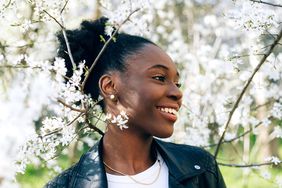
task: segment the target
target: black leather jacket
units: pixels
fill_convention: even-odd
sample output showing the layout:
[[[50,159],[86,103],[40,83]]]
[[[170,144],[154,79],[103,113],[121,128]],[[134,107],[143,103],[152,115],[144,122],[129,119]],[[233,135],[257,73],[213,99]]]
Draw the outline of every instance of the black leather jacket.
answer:
[[[169,188],[226,188],[225,184],[214,157],[204,150],[197,147],[192,146],[169,143],[154,139],[154,145],[166,163],[169,170]],[[45,186],[45,188],[107,188],[107,180],[102,158],[102,138],[97,144],[92,147],[89,151],[82,156],[79,162],[59,175]]]

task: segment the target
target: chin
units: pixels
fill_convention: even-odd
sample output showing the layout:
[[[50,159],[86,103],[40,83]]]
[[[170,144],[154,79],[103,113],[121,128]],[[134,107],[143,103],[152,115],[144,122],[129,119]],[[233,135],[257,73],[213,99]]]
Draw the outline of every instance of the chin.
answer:
[[[158,133],[153,136],[155,136],[159,138],[167,138],[171,136],[172,136],[173,132],[174,132],[173,129],[172,130],[168,130],[164,131],[164,129],[162,132],[158,132]]]

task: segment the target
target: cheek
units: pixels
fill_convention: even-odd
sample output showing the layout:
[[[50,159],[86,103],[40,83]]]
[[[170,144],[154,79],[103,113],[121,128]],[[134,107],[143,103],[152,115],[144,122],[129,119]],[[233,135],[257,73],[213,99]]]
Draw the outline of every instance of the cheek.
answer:
[[[124,100],[125,102],[126,111],[130,114],[132,118],[142,120],[142,117],[144,121],[145,120],[144,117],[148,117],[154,114],[151,113],[155,113],[156,108],[157,100],[153,94],[148,92],[139,92],[142,90],[137,90],[139,91],[131,92],[130,92]]]
[[[123,84],[122,83],[122,88],[118,88],[122,91],[120,94],[120,102],[126,111],[134,117],[141,116],[146,116],[150,115],[155,112],[156,107],[159,102],[162,98],[162,93],[163,88],[162,87],[158,87],[154,84],[148,83],[147,80],[141,79],[139,78],[138,80],[128,79],[127,83]]]

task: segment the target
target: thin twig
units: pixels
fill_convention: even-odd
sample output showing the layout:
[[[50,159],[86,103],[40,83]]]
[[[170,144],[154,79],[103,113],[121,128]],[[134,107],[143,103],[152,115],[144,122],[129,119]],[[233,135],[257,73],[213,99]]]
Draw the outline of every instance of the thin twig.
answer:
[[[68,39],[66,33],[65,29],[63,28],[62,27],[62,31],[65,42],[67,47],[68,55],[71,61],[72,67],[75,71],[76,68],[76,65],[73,58],[71,50]],[[63,19],[61,19],[62,21],[63,24]]]
[[[275,41],[276,37],[274,37],[278,35],[270,33],[267,29],[266,31],[268,34],[269,35],[270,35]]]
[[[103,136],[104,134],[104,132],[100,130],[97,126],[98,122],[102,119],[100,119],[102,115],[102,112],[99,116],[98,118],[97,116],[97,120],[93,126],[91,123],[87,122],[88,123],[88,127],[99,133],[99,134]]]
[[[215,151],[214,157],[216,158],[218,154],[219,150],[220,147],[222,143],[226,132],[232,118],[234,113],[238,106],[240,102],[243,97],[243,96],[247,90],[248,86],[249,86],[253,79],[253,78],[258,71],[261,67],[266,61],[267,57],[271,54],[274,48],[280,40],[282,37],[282,29],[281,29],[276,39],[270,47],[268,51],[266,53],[262,58],[259,63],[256,67],[252,74],[249,78],[247,82],[242,90],[233,107],[229,114],[228,120],[227,121],[224,127],[224,130],[221,136]]]
[[[77,116],[73,119],[73,120],[69,122],[66,126],[70,126],[72,124],[79,118],[87,112],[82,112]]]
[[[60,14],[62,14],[66,7],[69,1],[70,0],[66,0],[66,1],[63,7],[60,12]]]
[[[5,7],[3,8],[8,8],[11,3],[11,0],[9,0],[7,4],[3,6]]]
[[[85,109],[81,109],[75,108],[68,104],[64,101],[61,99],[57,99],[57,102],[61,103],[62,105],[72,110],[77,112],[81,112],[85,113],[87,111]]]
[[[262,122],[260,122],[254,126],[254,128],[251,128],[239,135],[238,136],[231,139],[222,141],[222,144],[226,143],[230,143],[236,140],[237,140],[251,132],[253,129],[258,127],[258,126],[262,125]],[[218,145],[218,143],[214,143],[216,144],[205,145],[207,146],[201,146],[202,148],[206,148],[213,147]]]
[[[33,44],[29,43],[24,45],[18,46],[9,46],[7,45],[3,47],[10,48],[18,48],[18,49],[31,47]]]
[[[140,10],[141,9],[137,9],[133,11],[128,15],[128,16],[118,27],[114,32],[110,38],[106,41],[99,53],[95,59],[89,70],[82,83],[82,89],[84,89],[86,82],[90,75],[90,74],[93,70],[95,65],[98,61],[104,51],[109,44],[113,39],[118,32],[122,25],[129,20],[130,17],[136,12]]]
[[[258,53],[259,54],[249,54],[239,55],[233,56],[229,58],[230,60],[233,59],[238,59],[244,57],[248,57],[252,55],[261,56],[265,55],[266,54],[262,54]]]
[[[0,65],[0,68],[13,68],[22,69],[20,68],[24,69],[26,68],[37,69],[42,69],[42,67],[38,66],[34,66],[34,67],[27,65]]]
[[[75,71],[76,68],[76,65],[74,61],[71,49],[69,43],[66,32],[64,25],[63,15],[62,14],[66,7],[69,1],[70,0],[67,0],[60,13],[61,22],[63,26],[62,31],[65,42],[67,47],[68,55],[71,61],[72,67]]]
[[[55,130],[44,135],[38,135],[38,137],[42,138],[48,136],[49,136],[56,133],[60,132],[63,128],[59,128]],[[66,126],[68,126],[75,122],[78,118],[84,114],[86,113],[82,112],[80,114],[76,116],[73,120],[66,124]]]
[[[218,165],[231,167],[242,168],[256,167],[269,165],[276,164],[273,162],[257,163],[256,165],[256,163],[252,164],[245,164],[247,165],[241,164],[233,164],[219,163],[218,161]]]
[[[46,137],[59,132],[63,129],[61,128],[59,128],[55,130],[48,133],[44,135],[38,135],[39,139],[40,138]]]
[[[260,48],[262,50],[267,48],[273,45],[271,44],[267,45],[266,45]]]
[[[75,135],[67,145],[63,146],[60,150],[60,151],[59,153],[57,149],[58,154],[54,155],[54,156],[47,160],[45,161],[48,161],[54,159],[59,156],[60,156],[61,152],[69,146],[70,144],[71,143],[77,138],[80,132],[81,131],[89,127],[87,126],[83,126],[85,127],[81,127],[78,131],[74,132],[77,133]]]
[[[282,5],[278,4],[275,4],[263,1],[259,0],[249,0],[252,2],[264,4],[271,6],[278,7],[282,7]]]
[[[50,17],[63,29],[65,29],[63,25],[54,17],[45,10],[42,11],[44,12]]]
[[[61,27],[64,39],[66,43],[68,54],[71,61],[71,62],[73,69],[76,69],[76,66],[72,55],[71,48],[70,48],[66,33],[66,29],[65,29],[62,16],[62,12],[67,4],[68,2],[67,0],[66,3],[64,7],[61,11],[61,22],[63,23],[61,23],[54,17],[45,10],[42,11],[44,12],[49,16]]]
[[[256,106],[250,109],[253,111],[254,111],[262,107],[264,107],[274,102],[275,100],[274,101],[270,100],[262,104]]]

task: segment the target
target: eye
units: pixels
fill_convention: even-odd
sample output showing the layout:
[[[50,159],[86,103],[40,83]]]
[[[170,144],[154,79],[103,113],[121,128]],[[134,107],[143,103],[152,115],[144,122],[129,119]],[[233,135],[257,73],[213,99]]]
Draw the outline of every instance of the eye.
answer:
[[[167,77],[159,75],[157,76],[152,77],[153,79],[163,82],[167,79],[165,78]]]

